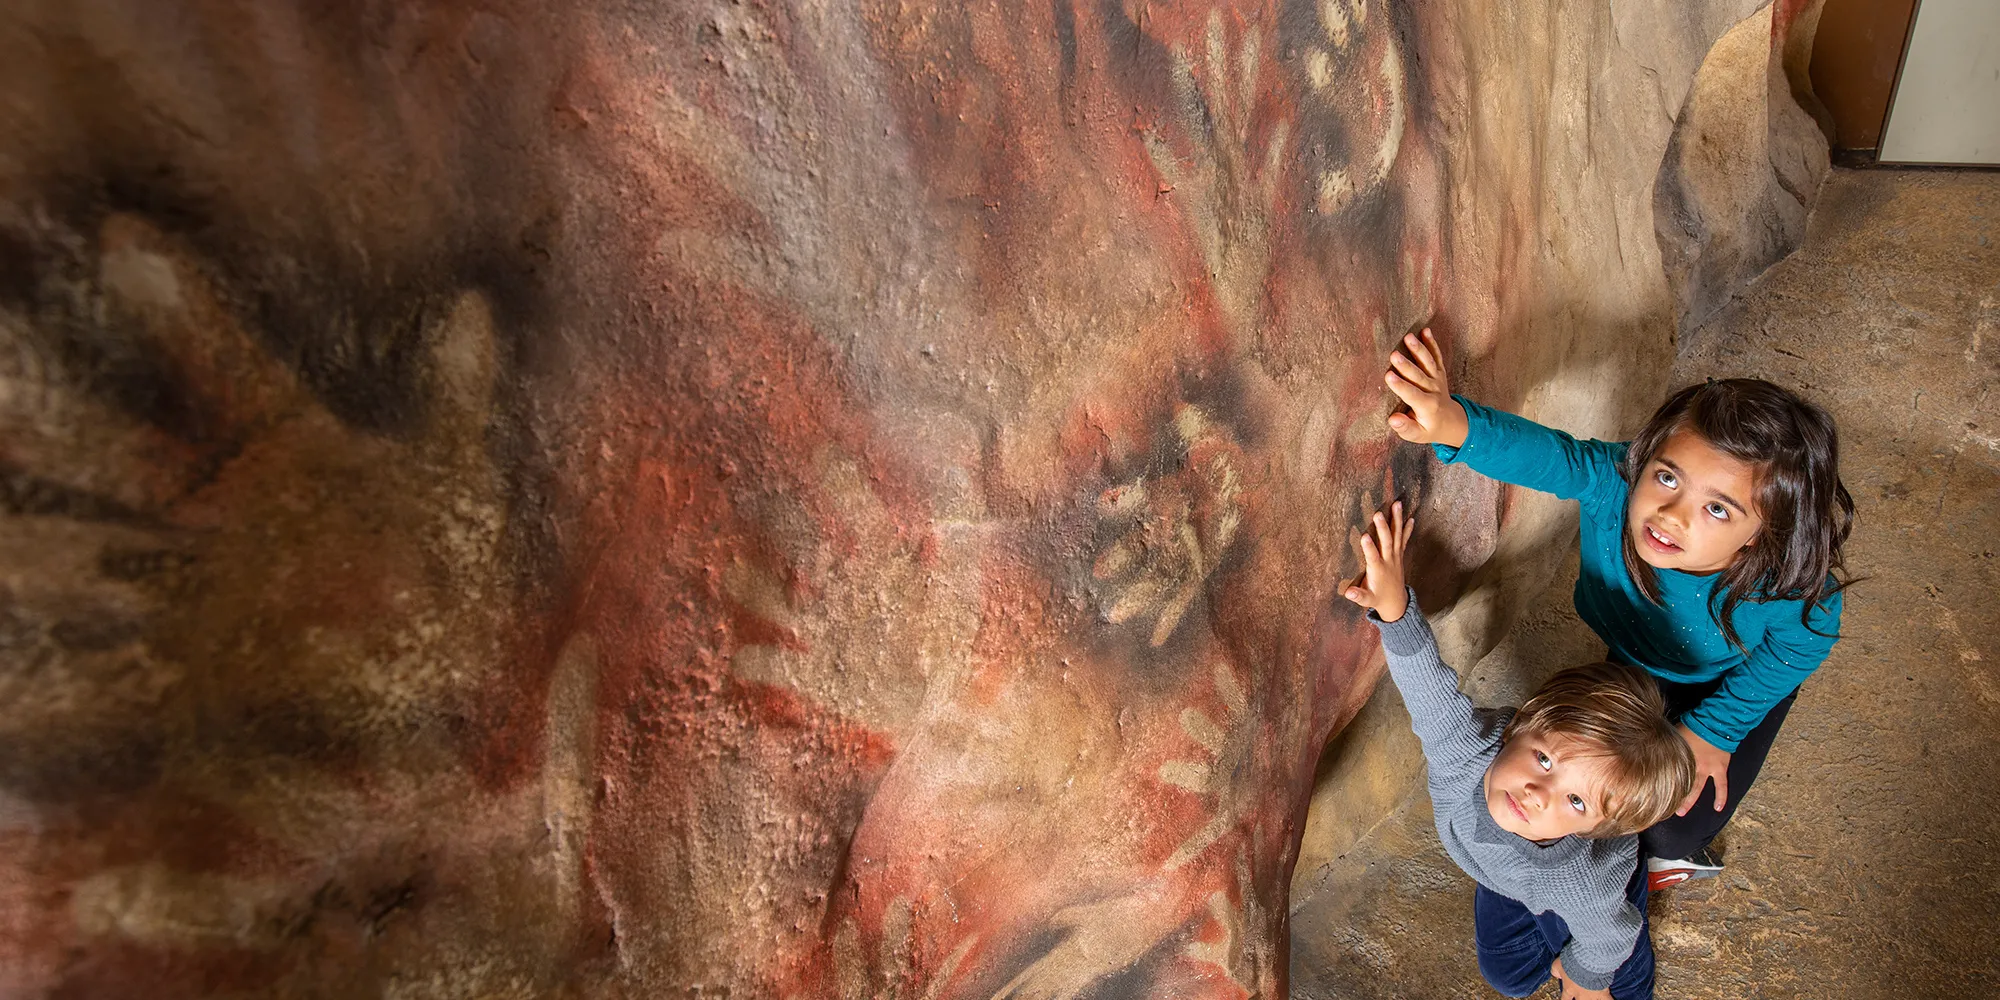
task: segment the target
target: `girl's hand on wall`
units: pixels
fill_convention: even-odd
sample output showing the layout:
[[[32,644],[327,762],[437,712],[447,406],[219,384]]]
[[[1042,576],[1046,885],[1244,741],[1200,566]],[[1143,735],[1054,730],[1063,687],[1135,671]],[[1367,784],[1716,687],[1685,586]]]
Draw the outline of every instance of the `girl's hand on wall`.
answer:
[[[1385,622],[1397,621],[1407,609],[1408,601],[1403,563],[1405,551],[1414,526],[1414,517],[1405,519],[1402,501],[1395,501],[1386,517],[1381,511],[1374,515],[1368,531],[1355,533],[1355,547],[1363,562],[1363,572],[1343,590],[1343,597],[1373,611]]]
[[[1423,444],[1440,444],[1455,448],[1463,445],[1468,432],[1468,423],[1463,407],[1451,397],[1440,349],[1430,329],[1425,328],[1420,335],[1406,333],[1403,349],[1393,352],[1390,359],[1391,370],[1385,373],[1384,381],[1409,409],[1389,415],[1388,424],[1403,440]]]
[[[1676,815],[1685,816],[1694,805],[1704,787],[1712,777],[1716,787],[1714,809],[1721,812],[1728,799],[1727,774],[1731,753],[1716,747],[1694,733],[1684,723],[1675,727],[1693,752],[1695,763],[1695,774],[1692,789],[1677,809]]]

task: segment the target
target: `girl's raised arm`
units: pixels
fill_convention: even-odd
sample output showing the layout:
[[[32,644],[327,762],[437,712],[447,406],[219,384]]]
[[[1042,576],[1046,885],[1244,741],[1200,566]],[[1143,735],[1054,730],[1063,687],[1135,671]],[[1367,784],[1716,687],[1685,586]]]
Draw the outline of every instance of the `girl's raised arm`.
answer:
[[[1592,491],[1622,481],[1618,470],[1626,446],[1593,440],[1580,441],[1570,435],[1451,394],[1441,351],[1433,333],[1427,328],[1420,334],[1405,335],[1403,348],[1393,353],[1383,381],[1408,408],[1389,415],[1388,426],[1406,441],[1431,445],[1441,462],[1463,462],[1486,476],[1571,499],[1581,498]]]

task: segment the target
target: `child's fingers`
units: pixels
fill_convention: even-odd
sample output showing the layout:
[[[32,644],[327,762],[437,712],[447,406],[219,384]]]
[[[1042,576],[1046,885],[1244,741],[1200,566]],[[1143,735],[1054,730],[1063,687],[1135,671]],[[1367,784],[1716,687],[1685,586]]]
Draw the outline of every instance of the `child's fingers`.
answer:
[[[1426,327],[1422,332],[1422,342],[1424,346],[1424,356],[1421,360],[1428,372],[1437,377],[1442,377],[1443,369],[1442,351],[1435,337],[1430,328]]]
[[[1716,790],[1713,809],[1718,812],[1722,811],[1727,801],[1728,791],[1726,777],[1726,771],[1719,771],[1713,775]]]
[[[1406,334],[1405,341],[1406,347],[1412,360],[1428,374],[1437,371],[1437,355],[1435,351],[1435,341],[1424,338],[1414,333]],[[1424,332],[1428,334],[1428,327]]]
[[[1435,381],[1429,371],[1417,361],[1399,351],[1391,353],[1390,362],[1393,369],[1407,381],[1428,393],[1436,393]]]
[[[1418,405],[1427,403],[1430,394],[1425,392],[1418,386],[1404,378],[1397,371],[1392,370],[1385,373],[1384,380],[1388,388],[1405,404],[1411,407],[1413,413]]]
[[[1706,777],[1698,775],[1696,784],[1690,792],[1680,803],[1675,812],[1675,816],[1685,816],[1692,808],[1707,782]]]

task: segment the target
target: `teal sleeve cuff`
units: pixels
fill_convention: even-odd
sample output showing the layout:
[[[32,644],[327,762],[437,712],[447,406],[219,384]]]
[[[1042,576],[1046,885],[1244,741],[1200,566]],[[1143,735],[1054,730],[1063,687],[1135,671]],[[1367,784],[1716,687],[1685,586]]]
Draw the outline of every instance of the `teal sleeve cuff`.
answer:
[[[1433,453],[1442,464],[1453,464],[1458,462],[1462,453],[1473,445],[1476,435],[1480,435],[1484,428],[1484,408],[1459,394],[1453,394],[1451,398],[1460,404],[1466,416],[1468,428],[1466,440],[1461,446],[1453,447],[1440,444],[1431,445]]]
[[[1741,741],[1741,735],[1734,738],[1727,737],[1715,731],[1691,713],[1680,720],[1691,731],[1705,741],[1718,748],[1731,753],[1735,752]]]

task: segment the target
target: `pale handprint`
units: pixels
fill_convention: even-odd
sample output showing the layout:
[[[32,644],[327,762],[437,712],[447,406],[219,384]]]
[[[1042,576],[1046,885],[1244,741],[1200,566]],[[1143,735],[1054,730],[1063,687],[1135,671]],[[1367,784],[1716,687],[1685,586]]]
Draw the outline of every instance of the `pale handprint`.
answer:
[[[1166,782],[1203,796],[1210,811],[1207,822],[1179,844],[1162,869],[1172,871],[1197,858],[1228,831],[1250,807],[1255,788],[1240,780],[1236,770],[1254,753],[1253,742],[1257,733],[1256,720],[1250,717],[1247,695],[1232,666],[1224,658],[1215,659],[1212,670],[1216,693],[1226,710],[1220,723],[1195,706],[1184,707],[1179,717],[1183,732],[1203,749],[1205,760],[1166,760],[1158,770],[1158,776]]]
[[[914,907],[908,896],[897,896],[891,900],[881,917],[881,941],[875,957],[867,956],[861,940],[861,932],[853,913],[843,918],[833,943],[835,968],[841,1000],[937,1000],[978,940],[978,934],[968,934],[942,962],[927,970],[919,959],[919,933],[913,925]]]
[[[1101,521],[1118,533],[1093,561],[1092,572],[1103,619],[1114,625],[1136,620],[1153,624],[1148,639],[1153,647],[1163,646],[1182,622],[1224,554],[1237,537],[1242,518],[1242,485],[1238,465],[1240,449],[1224,427],[1211,422],[1199,407],[1183,403],[1173,422],[1177,450],[1185,453],[1178,467],[1150,477],[1144,475],[1104,491],[1097,506]]]
[[[1373,14],[1374,31],[1370,31],[1371,6],[1379,6],[1381,0],[1319,0],[1316,11],[1323,34],[1304,47],[1303,62],[1308,90],[1339,124],[1332,145],[1311,144],[1307,159],[1316,169],[1313,184],[1315,210],[1332,215],[1360,202],[1379,189],[1387,179],[1400,151],[1407,115],[1404,91],[1404,72],[1397,35],[1385,11]]]
[[[1240,329],[1247,329],[1255,319],[1270,266],[1270,232],[1290,137],[1290,122],[1282,117],[1267,131],[1260,159],[1252,155],[1253,127],[1265,89],[1260,84],[1262,45],[1256,30],[1244,31],[1231,43],[1220,11],[1212,11],[1207,19],[1202,56],[1199,66],[1186,52],[1176,48],[1174,83],[1194,155],[1191,163],[1184,163],[1167,138],[1152,130],[1145,134],[1146,149],[1167,190],[1187,203],[1204,264],[1225,316]]]
[[[475,900],[451,904],[461,925],[548,928],[467,946],[457,980],[469,993],[502,993],[518,955],[572,927],[587,802],[581,795],[474,797],[461,760],[480,733],[478,697],[520,670],[502,644],[518,580],[502,553],[509,502],[488,448],[499,351],[485,296],[469,291],[407,309],[422,325],[368,324],[336,316],[312,331],[253,329],[258,312],[226,284],[229,266],[133,214],[65,221],[23,212],[0,223],[44,277],[0,290],[0,539],[15,560],[0,570],[0,640],[36,666],[0,680],[0,783],[36,847],[0,860],[0,884],[23,886],[24,915],[53,929],[12,956],[20,969],[87,967],[114,957],[160,971],[159,992],[186,993],[255,957],[241,990],[278,996],[310,991],[325,941],[408,933],[409,869],[351,859],[413,856],[449,868],[452,830],[478,826],[482,845],[507,842],[520,858],[542,850],[504,914]],[[299,373],[339,378],[388,356],[400,367],[372,399],[397,412],[387,433],[346,421]],[[511,816],[547,808],[546,842],[509,841]],[[284,359],[286,334],[329,348],[311,369]],[[177,826],[197,831],[212,850],[193,862],[175,848]],[[426,792],[383,790],[417,773]],[[96,818],[79,826],[72,803],[82,799]]]
[[[1276,981],[1277,951],[1270,932],[1271,914],[1254,885],[1250,860],[1250,844],[1262,844],[1264,832],[1261,825],[1246,843],[1238,845],[1235,863],[1237,882],[1235,899],[1226,889],[1217,889],[1208,896],[1208,918],[1223,933],[1220,941],[1197,937],[1184,947],[1183,953],[1191,959],[1213,965],[1251,997],[1262,997],[1264,984]]]
[[[178,245],[136,217],[112,215],[97,234],[98,259],[84,262],[99,304],[93,317],[35,316],[5,341],[14,391],[0,394],[9,483],[44,500],[15,508],[7,530],[35,530],[52,541],[38,551],[62,562],[19,595],[15,613],[50,623],[36,631],[60,640],[76,608],[94,608],[102,636],[52,646],[44,690],[18,690],[0,724],[0,738],[51,728],[99,732],[107,747],[160,741],[179,713],[162,710],[169,695],[229,697],[243,706],[324,698],[342,704],[341,725],[396,728],[436,710],[432,698],[460,685],[459,668],[485,662],[502,586],[494,575],[505,504],[485,452],[484,432],[495,354],[483,301],[471,294],[432,332],[441,348],[426,367],[430,421],[408,443],[349,429],[248,333]],[[92,374],[104,364],[64,349],[59,331],[93,323],[92,348],[131,367],[112,381]],[[208,725],[185,734],[195,740],[231,738]],[[156,404],[140,410],[124,397],[142,389]],[[361,611],[370,594],[399,607]],[[66,681],[79,682],[92,696],[61,695]]]
[[[1469,430],[1465,410],[1451,395],[1442,352],[1431,330],[1427,328],[1420,334],[1406,334],[1403,348],[1390,354],[1391,369],[1384,374],[1384,383],[1408,408],[1392,414],[1387,418],[1388,426],[1406,441],[1424,444],[1439,444],[1455,448],[1463,445]]]
[[[421,331],[412,381],[425,406],[393,436],[344,423],[249,329],[188,246],[134,216],[112,214],[84,241],[43,229],[21,236],[59,264],[81,289],[56,301],[4,304],[12,320],[0,329],[0,472],[15,503],[0,504],[0,533],[29,539],[34,566],[12,582],[8,623],[34,642],[41,670],[8,678],[0,696],[0,755],[10,758],[6,791],[37,805],[92,795],[110,817],[164,795],[207,801],[280,857],[337,858],[382,800],[354,784],[355,760],[448,759],[464,742],[440,724],[504,667],[499,638],[513,586],[500,553],[507,502],[486,446],[497,354],[485,299],[467,292]],[[183,947],[186,926],[202,926],[229,871],[198,875],[136,865],[71,870],[80,926],[102,928],[128,948]],[[237,881],[257,933],[323,904],[260,872]],[[145,919],[110,917],[131,884],[151,886]],[[282,797],[257,784],[263,768],[285,776]],[[116,379],[102,378],[106,358],[124,366]],[[276,946],[254,934],[233,947]]]

